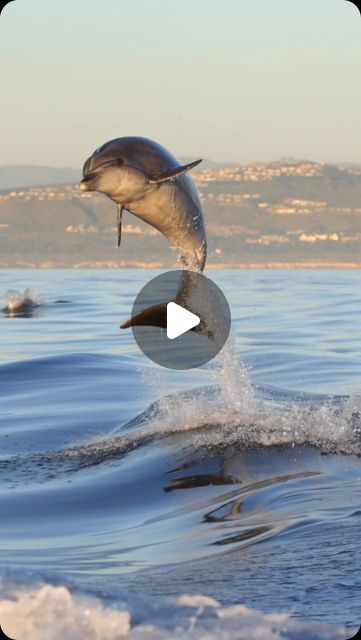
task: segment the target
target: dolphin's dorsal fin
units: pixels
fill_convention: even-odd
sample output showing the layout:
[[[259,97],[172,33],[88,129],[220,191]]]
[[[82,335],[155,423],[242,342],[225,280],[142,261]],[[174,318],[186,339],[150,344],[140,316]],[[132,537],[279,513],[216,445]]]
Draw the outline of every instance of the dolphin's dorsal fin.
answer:
[[[185,165],[179,166],[175,168],[165,172],[156,177],[152,177],[148,180],[150,184],[155,184],[171,180],[187,172],[199,164],[203,160],[201,159],[194,161]]]

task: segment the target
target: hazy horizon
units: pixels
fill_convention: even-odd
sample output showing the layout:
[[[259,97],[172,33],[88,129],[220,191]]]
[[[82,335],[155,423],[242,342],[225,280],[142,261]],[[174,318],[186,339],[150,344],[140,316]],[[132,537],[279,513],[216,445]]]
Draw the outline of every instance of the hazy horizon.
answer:
[[[143,135],[157,140],[178,156],[194,156],[208,158],[215,162],[264,162],[290,157],[328,163],[361,163],[361,153],[358,142],[361,135],[358,106],[361,102],[361,86],[355,81],[361,59],[360,16],[356,6],[344,0],[307,0],[297,4],[284,0],[258,0],[254,3],[229,0],[221,7],[213,1],[183,2],[181,7],[158,0],[148,3],[144,0],[129,1],[104,0],[101,7],[90,0],[73,0],[71,6],[46,0],[18,0],[6,6],[0,18],[0,52],[3,63],[0,166],[32,165],[59,168],[81,167],[87,156],[104,141],[123,135]]]
[[[349,165],[352,166],[361,166],[361,162],[354,161],[350,161],[347,159],[321,161],[315,158],[305,157],[296,157],[291,154],[285,156],[266,160],[259,158],[249,162],[249,164],[266,163],[264,164],[272,163],[293,161],[298,162],[307,162],[330,165],[341,166]],[[0,169],[25,168],[44,169],[67,170],[81,170],[81,168],[74,165],[59,165],[47,164],[25,163],[15,163],[11,164],[1,164]],[[216,166],[221,166],[243,165],[248,163],[242,162],[235,160],[217,160],[217,158],[203,158],[201,165],[200,163],[195,169],[195,171],[202,171],[202,163],[203,163],[209,163]],[[196,156],[179,156],[179,159],[184,160],[192,160],[196,158]]]

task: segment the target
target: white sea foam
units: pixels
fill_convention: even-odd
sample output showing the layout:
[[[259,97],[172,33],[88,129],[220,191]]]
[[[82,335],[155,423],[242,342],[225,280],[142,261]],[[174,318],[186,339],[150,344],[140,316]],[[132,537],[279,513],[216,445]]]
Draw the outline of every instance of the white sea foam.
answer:
[[[0,619],[3,630],[12,638],[19,640],[47,640],[51,639],[84,640],[112,640],[128,633],[130,626],[130,614],[126,611],[117,611],[103,605],[100,600],[93,597],[73,595],[65,586],[56,587],[46,584],[39,587],[8,586],[3,582],[1,586]]]
[[[49,584],[28,585],[3,578],[0,583],[0,623],[4,631],[12,638],[19,640],[76,640],[118,640],[123,637],[134,640],[301,640],[344,640],[351,635],[345,628],[295,619],[288,613],[277,613],[265,614],[242,605],[223,607],[214,599],[203,596],[183,596],[172,599],[147,598],[127,592],[120,601],[108,603],[92,595],[73,593],[65,586],[53,586]]]

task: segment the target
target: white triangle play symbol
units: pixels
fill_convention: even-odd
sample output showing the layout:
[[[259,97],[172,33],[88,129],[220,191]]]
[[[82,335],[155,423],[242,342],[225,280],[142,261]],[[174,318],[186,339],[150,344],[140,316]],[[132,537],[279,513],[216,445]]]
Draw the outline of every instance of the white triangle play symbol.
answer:
[[[190,312],[174,302],[169,302],[167,305],[167,337],[170,339],[174,339],[192,329],[200,323],[200,318],[196,315]]]

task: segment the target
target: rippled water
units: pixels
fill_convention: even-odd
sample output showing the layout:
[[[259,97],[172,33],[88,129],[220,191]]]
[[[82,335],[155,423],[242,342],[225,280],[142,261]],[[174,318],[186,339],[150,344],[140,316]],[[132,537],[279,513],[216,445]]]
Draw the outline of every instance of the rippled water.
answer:
[[[129,316],[134,297],[142,285],[159,272],[130,270],[108,271],[67,271],[10,270],[0,273],[1,307],[12,304],[0,318],[0,452],[0,560],[7,594],[14,579],[24,585],[39,580],[97,594],[103,602],[124,600],[124,593],[166,597],[197,593],[217,600],[224,607],[240,603],[265,612],[286,611],[293,616],[356,629],[361,622],[361,557],[359,550],[361,515],[361,376],[360,271],[214,271],[208,273],[227,295],[232,311],[232,334],[226,347],[214,362],[198,370],[172,372],[155,366],[139,352],[129,331],[121,331],[118,326]],[[24,317],[16,316],[17,291],[28,289]]]

